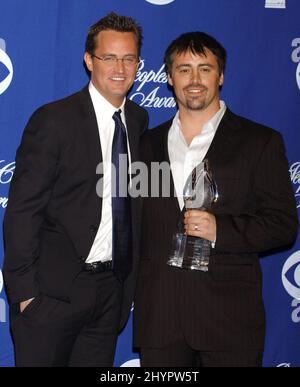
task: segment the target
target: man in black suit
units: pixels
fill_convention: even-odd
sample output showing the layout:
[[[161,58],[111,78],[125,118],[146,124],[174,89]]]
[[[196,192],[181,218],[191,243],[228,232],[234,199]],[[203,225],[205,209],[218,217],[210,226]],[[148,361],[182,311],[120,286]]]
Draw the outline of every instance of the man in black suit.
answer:
[[[173,87],[179,110],[173,119],[146,133],[142,141],[141,153],[149,169],[152,162],[168,162],[171,166],[170,182],[164,177],[160,184],[170,183],[171,197],[150,197],[143,200],[141,255],[135,301],[134,332],[134,345],[141,350],[141,362],[143,366],[261,366],[264,343],[265,323],[259,254],[292,243],[296,236],[298,224],[295,205],[282,138],[278,132],[233,114],[219,98],[219,89],[223,85],[226,56],[226,50],[212,37],[199,31],[180,35],[168,48],[165,55],[165,62],[169,85]],[[208,271],[186,270],[166,265],[172,251],[172,239],[181,216],[188,236],[203,238],[211,242],[211,253]],[[210,211],[190,210],[182,216],[183,204],[182,194],[185,181],[192,171],[203,159],[207,159],[218,187],[219,198]]]
[[[11,325],[15,348],[17,366],[112,366],[118,331],[125,323],[129,313],[133,296],[137,253],[137,210],[135,202],[130,199],[128,192],[129,165],[137,159],[140,134],[147,128],[148,116],[144,110],[125,97],[134,81],[138,65],[142,39],[141,27],[131,18],[111,13],[90,28],[86,41],[85,63],[91,74],[91,83],[81,91],[65,99],[43,106],[33,114],[25,130],[16,158],[16,168],[10,190],[9,202],[4,221],[5,247],[4,273],[11,306]],[[125,162],[119,165],[119,158]],[[123,195],[119,193],[122,185]]]

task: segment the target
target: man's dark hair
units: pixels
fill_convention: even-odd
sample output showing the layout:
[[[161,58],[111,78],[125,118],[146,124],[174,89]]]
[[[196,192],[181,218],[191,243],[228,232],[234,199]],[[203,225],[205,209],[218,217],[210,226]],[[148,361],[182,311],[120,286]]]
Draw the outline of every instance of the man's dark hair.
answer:
[[[172,42],[167,49],[165,53],[164,60],[166,71],[168,73],[170,72],[175,55],[183,53],[190,51],[194,54],[205,55],[205,49],[208,49],[216,56],[220,74],[224,73],[225,69],[226,61],[226,51],[220,43],[216,39],[209,35],[203,32],[195,31],[197,32],[191,32],[185,33],[181,35]]]
[[[86,40],[85,47],[86,52],[90,54],[94,54],[96,43],[96,38],[99,32],[106,30],[112,30],[120,32],[130,32],[134,33],[137,41],[138,51],[138,55],[140,55],[141,48],[143,36],[142,35],[142,28],[133,18],[119,15],[113,12],[111,12],[103,18],[98,21],[90,27]]]

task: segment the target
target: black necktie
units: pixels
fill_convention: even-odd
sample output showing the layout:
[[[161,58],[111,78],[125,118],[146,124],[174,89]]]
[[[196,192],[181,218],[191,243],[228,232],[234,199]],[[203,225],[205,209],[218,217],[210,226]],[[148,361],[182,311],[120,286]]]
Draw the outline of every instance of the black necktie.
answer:
[[[131,203],[128,191],[128,167],[129,163],[128,156],[126,130],[120,116],[121,110],[114,113],[113,118],[115,122],[115,129],[112,148],[112,162],[115,168],[115,174],[112,172],[112,221],[113,225],[112,240],[112,258],[113,270],[116,276],[122,279],[126,278],[131,270],[132,266],[132,240],[131,217]]]

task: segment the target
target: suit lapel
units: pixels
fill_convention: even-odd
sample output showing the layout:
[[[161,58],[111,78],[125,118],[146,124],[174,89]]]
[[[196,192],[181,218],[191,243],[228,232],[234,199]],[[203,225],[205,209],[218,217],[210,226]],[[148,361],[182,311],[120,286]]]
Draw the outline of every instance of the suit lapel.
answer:
[[[171,165],[169,156],[168,141],[168,136],[173,120],[173,118],[164,124],[162,136],[163,134],[162,140],[160,137],[159,140],[160,143],[157,144],[157,148],[160,149],[159,161],[162,162],[166,162],[170,165]],[[172,206],[173,210],[179,213],[181,212],[176,194],[173,176],[171,169],[170,170],[170,205]]]
[[[89,93],[88,86],[81,91],[81,105],[83,121],[82,122],[82,127],[85,133],[86,142],[87,146],[87,156],[90,160],[91,165],[96,174],[96,169],[97,165],[103,161],[102,154],[99,132],[96,115],[91,98]]]
[[[232,152],[236,152],[239,150],[235,149],[234,142],[235,137],[234,132],[240,128],[240,124],[238,120],[236,120],[234,115],[227,107],[227,109],[221,121],[211,144],[204,158],[208,160],[213,172],[215,168],[218,168],[221,163],[226,159],[226,155],[232,155]]]

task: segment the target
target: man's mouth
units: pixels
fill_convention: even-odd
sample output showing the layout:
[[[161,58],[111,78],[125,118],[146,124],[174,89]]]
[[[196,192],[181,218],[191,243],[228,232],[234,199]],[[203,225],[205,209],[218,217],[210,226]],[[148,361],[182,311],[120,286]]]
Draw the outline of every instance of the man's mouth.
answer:
[[[202,86],[187,86],[189,87],[185,88],[185,91],[191,94],[200,94],[204,92],[205,90],[206,92],[206,88]]]
[[[109,78],[113,81],[120,82],[125,81],[126,78],[124,77],[117,76]]]

